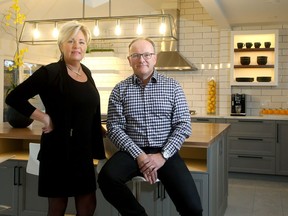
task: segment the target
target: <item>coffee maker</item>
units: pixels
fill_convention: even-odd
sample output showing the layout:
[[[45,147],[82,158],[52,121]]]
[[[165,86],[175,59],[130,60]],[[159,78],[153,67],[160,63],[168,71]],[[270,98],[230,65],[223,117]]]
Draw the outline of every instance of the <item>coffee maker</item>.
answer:
[[[246,116],[245,105],[245,94],[241,94],[235,93],[237,94],[232,94],[231,97],[231,116]]]

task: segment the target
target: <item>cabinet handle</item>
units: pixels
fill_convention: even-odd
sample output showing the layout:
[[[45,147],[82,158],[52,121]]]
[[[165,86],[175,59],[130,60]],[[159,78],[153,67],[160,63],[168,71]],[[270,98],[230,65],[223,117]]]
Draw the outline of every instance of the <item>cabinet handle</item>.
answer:
[[[16,166],[14,166],[14,186],[17,185],[17,174],[16,170],[18,170],[18,167]]]
[[[209,121],[209,119],[196,119],[196,121],[200,121],[205,122]]]
[[[166,190],[163,184],[162,188],[163,186],[163,196],[162,196],[164,200],[166,197]]]
[[[238,138],[238,140],[246,140],[259,141],[263,141],[263,139],[259,138]]]
[[[159,181],[158,183],[157,181],[157,199],[161,198],[160,191],[160,186],[161,186]]]
[[[259,156],[238,156],[238,158],[248,158],[259,159],[263,159],[263,157]]]
[[[18,185],[21,186],[22,185],[21,180],[21,172],[22,168],[21,165],[18,169]]]
[[[277,135],[276,139],[276,143],[279,143],[279,124],[277,124],[276,127],[277,132],[276,137]]]
[[[251,121],[252,120],[238,120],[238,122],[242,122],[251,123],[263,123],[263,121],[261,120],[257,120],[259,121],[255,120]]]

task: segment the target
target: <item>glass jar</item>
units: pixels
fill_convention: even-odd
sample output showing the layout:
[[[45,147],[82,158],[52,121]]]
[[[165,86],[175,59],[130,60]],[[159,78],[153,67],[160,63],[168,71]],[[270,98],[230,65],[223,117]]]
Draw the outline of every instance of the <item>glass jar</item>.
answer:
[[[209,77],[207,81],[207,114],[216,114],[216,82],[214,77]]]

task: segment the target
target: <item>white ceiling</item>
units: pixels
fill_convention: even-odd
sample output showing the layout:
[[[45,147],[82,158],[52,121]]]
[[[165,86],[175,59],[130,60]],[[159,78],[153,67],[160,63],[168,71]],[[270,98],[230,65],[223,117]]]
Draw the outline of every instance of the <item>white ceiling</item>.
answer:
[[[267,24],[284,23],[288,23],[288,0],[198,0],[210,15],[220,26],[225,28],[228,27],[251,24]]]

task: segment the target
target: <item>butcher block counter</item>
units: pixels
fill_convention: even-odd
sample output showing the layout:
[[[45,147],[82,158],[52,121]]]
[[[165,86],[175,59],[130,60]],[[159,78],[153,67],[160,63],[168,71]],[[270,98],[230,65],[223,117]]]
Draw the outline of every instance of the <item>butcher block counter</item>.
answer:
[[[227,132],[229,128],[230,124],[210,123],[192,123],[192,135],[186,139],[180,151],[180,155],[185,161],[194,179],[202,202],[203,210],[203,216],[223,216],[227,207],[228,187],[227,151]],[[13,128],[7,123],[0,123],[0,169],[1,167],[1,163],[6,166],[7,162],[14,163],[27,163],[30,142],[39,143],[42,131],[40,123],[33,122],[32,125],[26,128]],[[111,144],[107,137],[105,140],[106,155],[109,158],[115,149],[114,145]],[[171,207],[170,208],[171,215],[178,215],[177,211]],[[43,214],[39,212],[36,214],[40,215]],[[95,159],[95,165],[97,165],[97,161]],[[105,125],[103,125],[103,129],[105,130]],[[26,178],[31,178],[30,175]],[[0,177],[1,175],[1,168],[0,170]]]

